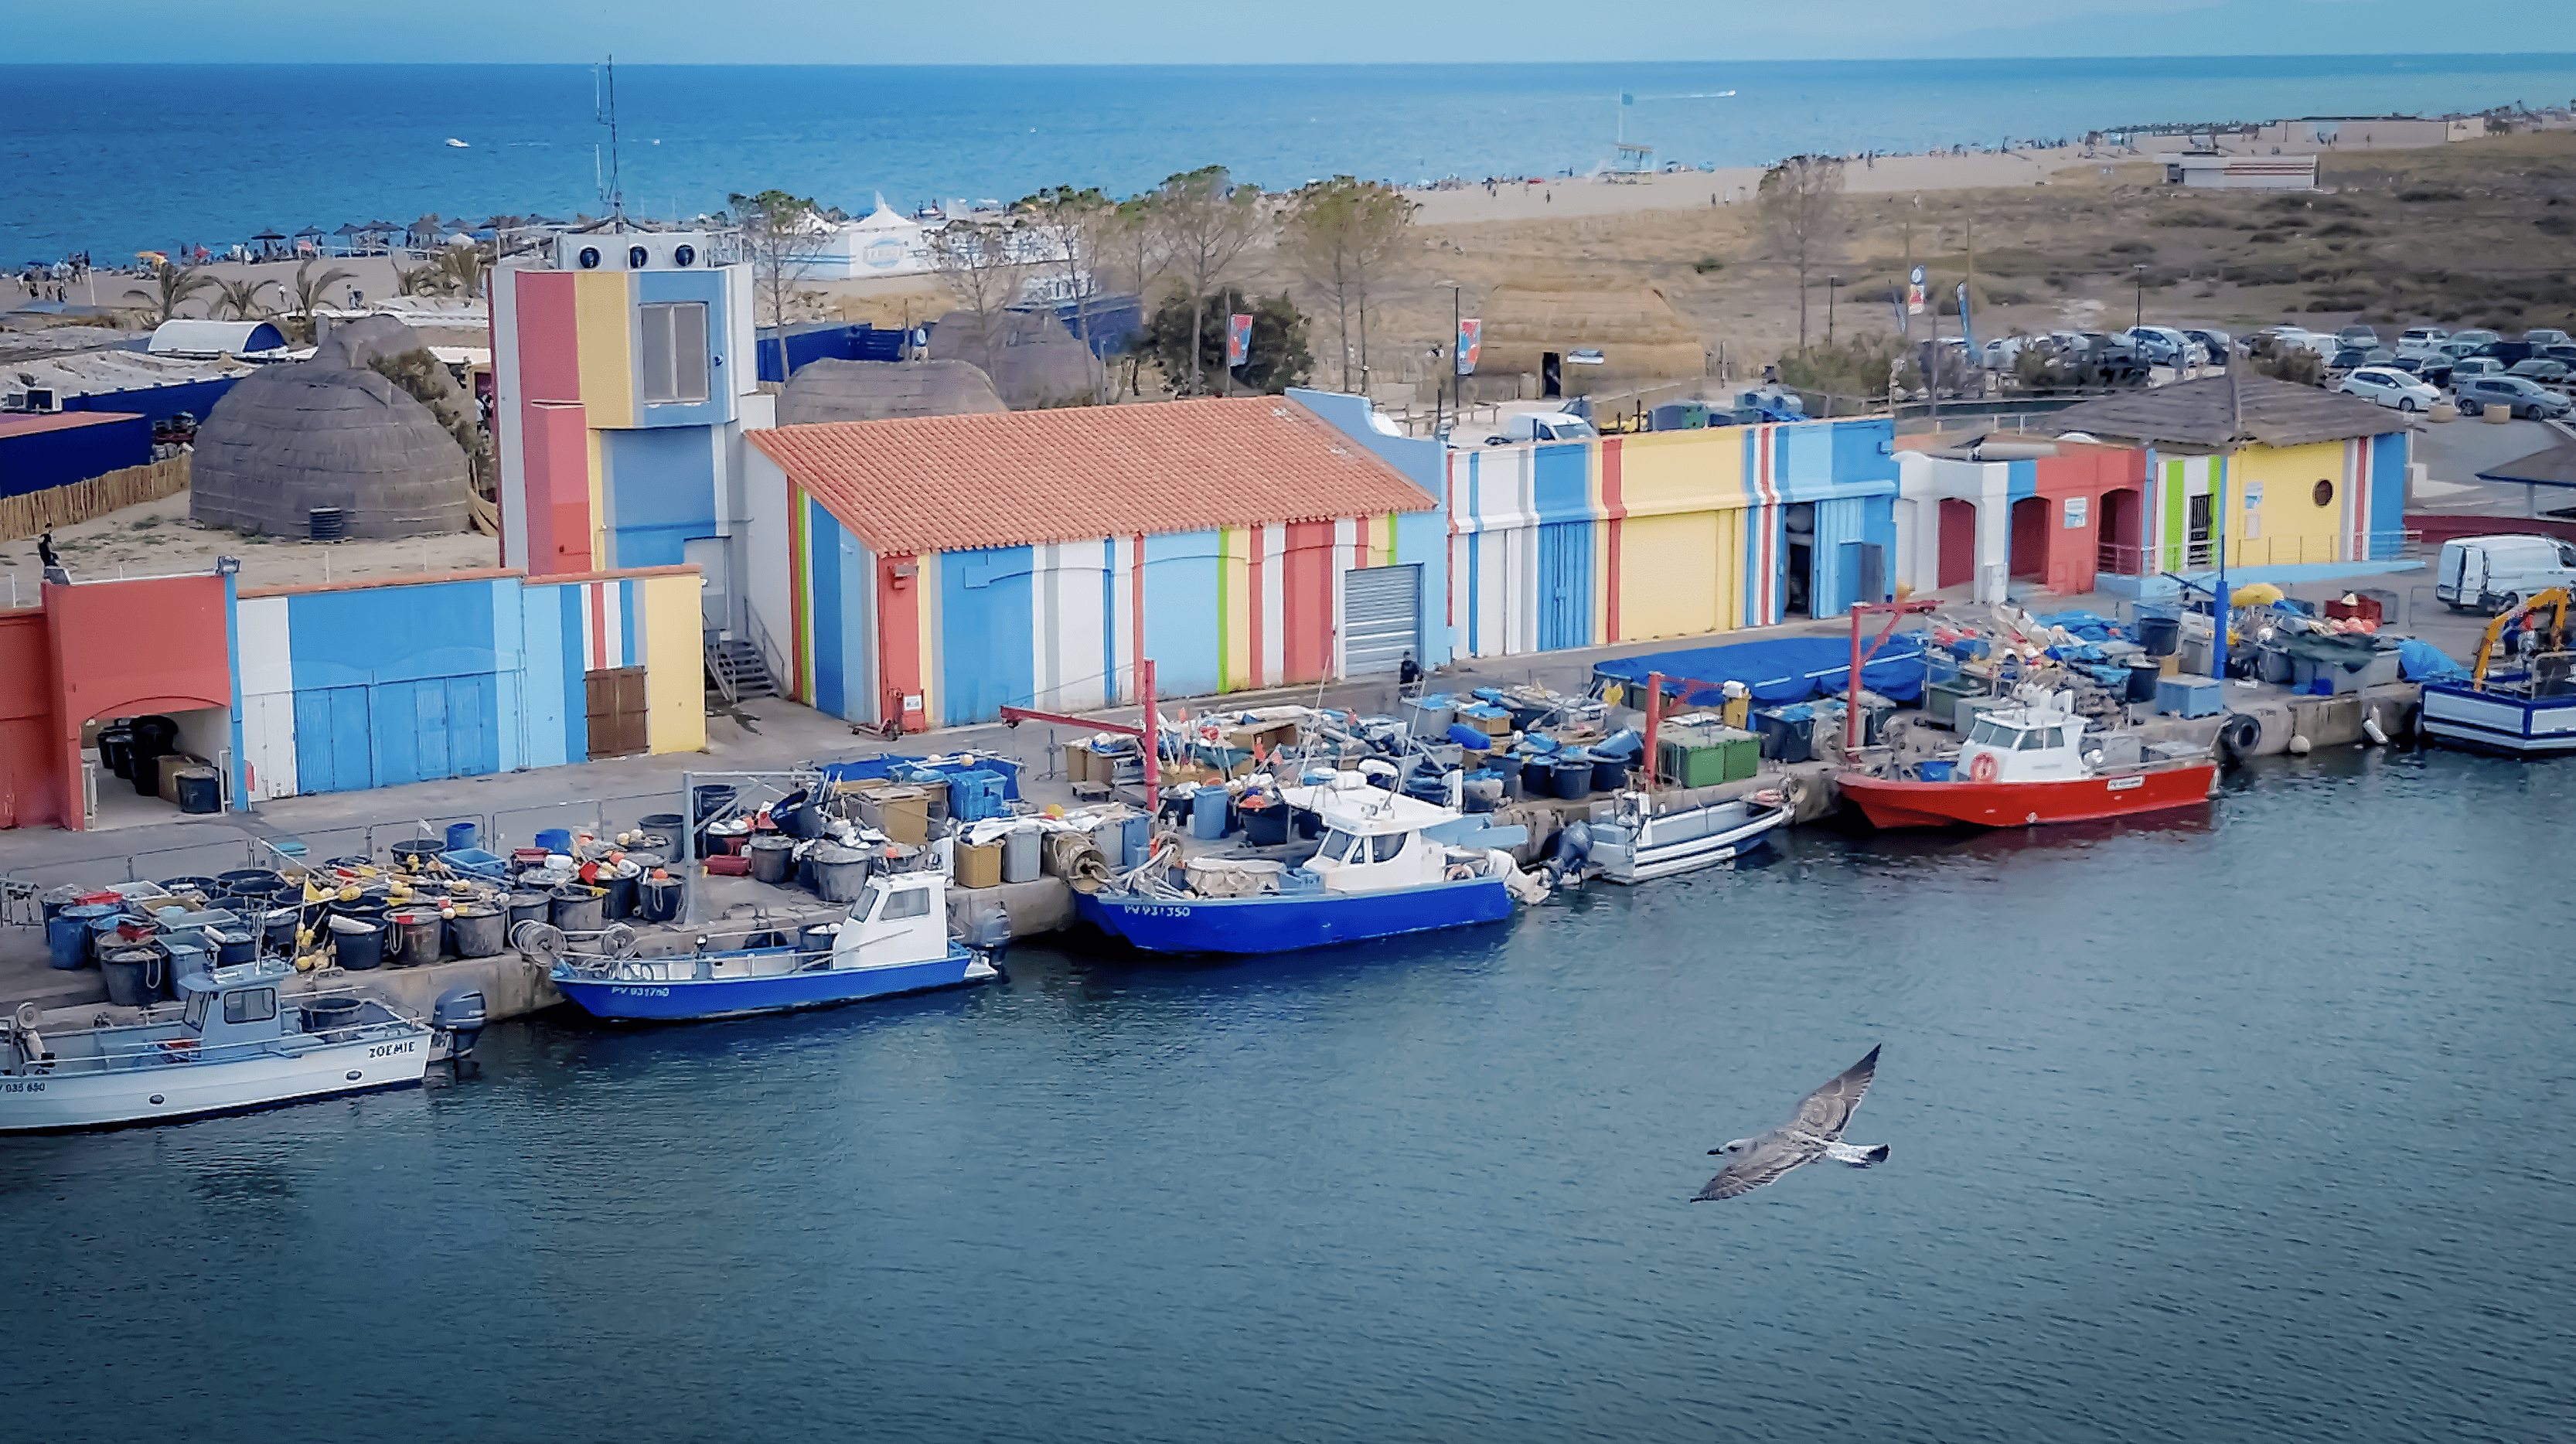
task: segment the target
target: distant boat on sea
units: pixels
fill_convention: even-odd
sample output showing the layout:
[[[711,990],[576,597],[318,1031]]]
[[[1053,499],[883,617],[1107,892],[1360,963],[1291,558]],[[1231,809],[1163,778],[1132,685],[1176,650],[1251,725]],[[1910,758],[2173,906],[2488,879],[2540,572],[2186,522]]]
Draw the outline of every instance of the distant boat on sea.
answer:
[[[458,138],[448,138],[445,143],[448,146],[454,148],[470,148],[468,143]]]

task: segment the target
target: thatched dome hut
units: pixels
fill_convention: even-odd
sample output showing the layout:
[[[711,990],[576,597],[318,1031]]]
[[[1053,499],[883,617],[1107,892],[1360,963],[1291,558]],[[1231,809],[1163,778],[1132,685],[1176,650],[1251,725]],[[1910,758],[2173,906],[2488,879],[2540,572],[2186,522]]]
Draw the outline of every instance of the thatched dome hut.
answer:
[[[1008,409],[982,369],[962,360],[902,362],[824,359],[800,367],[779,395],[777,417],[779,425],[900,418],[1002,413]]]
[[[216,404],[197,434],[192,465],[191,517],[202,523],[269,535],[304,535],[311,508],[339,507],[349,537],[382,538],[456,533],[467,529],[471,491],[466,455],[430,411],[386,376],[345,361],[338,349],[326,346],[314,361],[265,367],[240,381]]]

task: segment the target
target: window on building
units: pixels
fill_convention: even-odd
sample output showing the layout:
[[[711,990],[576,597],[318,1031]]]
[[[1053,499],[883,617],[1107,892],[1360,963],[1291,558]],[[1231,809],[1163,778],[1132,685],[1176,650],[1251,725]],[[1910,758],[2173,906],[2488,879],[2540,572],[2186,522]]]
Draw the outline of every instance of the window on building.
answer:
[[[224,994],[225,1021],[230,1025],[274,1019],[277,1012],[275,989],[255,989]]]
[[[707,306],[704,302],[651,303],[640,306],[643,398],[646,404],[679,404],[703,402],[708,399],[709,359],[707,332]]]

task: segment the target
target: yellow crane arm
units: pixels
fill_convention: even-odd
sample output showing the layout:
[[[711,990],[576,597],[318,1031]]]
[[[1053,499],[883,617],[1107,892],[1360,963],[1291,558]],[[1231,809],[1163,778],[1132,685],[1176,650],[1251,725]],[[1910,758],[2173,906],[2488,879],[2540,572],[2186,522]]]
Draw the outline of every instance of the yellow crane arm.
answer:
[[[2482,689],[2502,635],[2515,621],[2545,608],[2553,612],[2552,629],[2561,633],[2565,631],[2571,595],[2567,588],[2550,588],[2534,594],[2517,607],[2498,615],[2486,629],[2476,653],[2471,671],[2472,687]]]

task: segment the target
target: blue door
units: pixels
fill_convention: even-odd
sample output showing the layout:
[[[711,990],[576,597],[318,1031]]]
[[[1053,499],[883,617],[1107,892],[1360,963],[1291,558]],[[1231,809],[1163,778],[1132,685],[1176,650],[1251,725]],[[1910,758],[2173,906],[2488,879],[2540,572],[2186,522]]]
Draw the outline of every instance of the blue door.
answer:
[[[1546,523],[1538,528],[1538,646],[1543,650],[1591,646],[1592,554],[1591,521]]]
[[[375,786],[371,747],[369,689],[361,686],[301,690],[294,694],[297,786],[302,794],[364,790]]]

